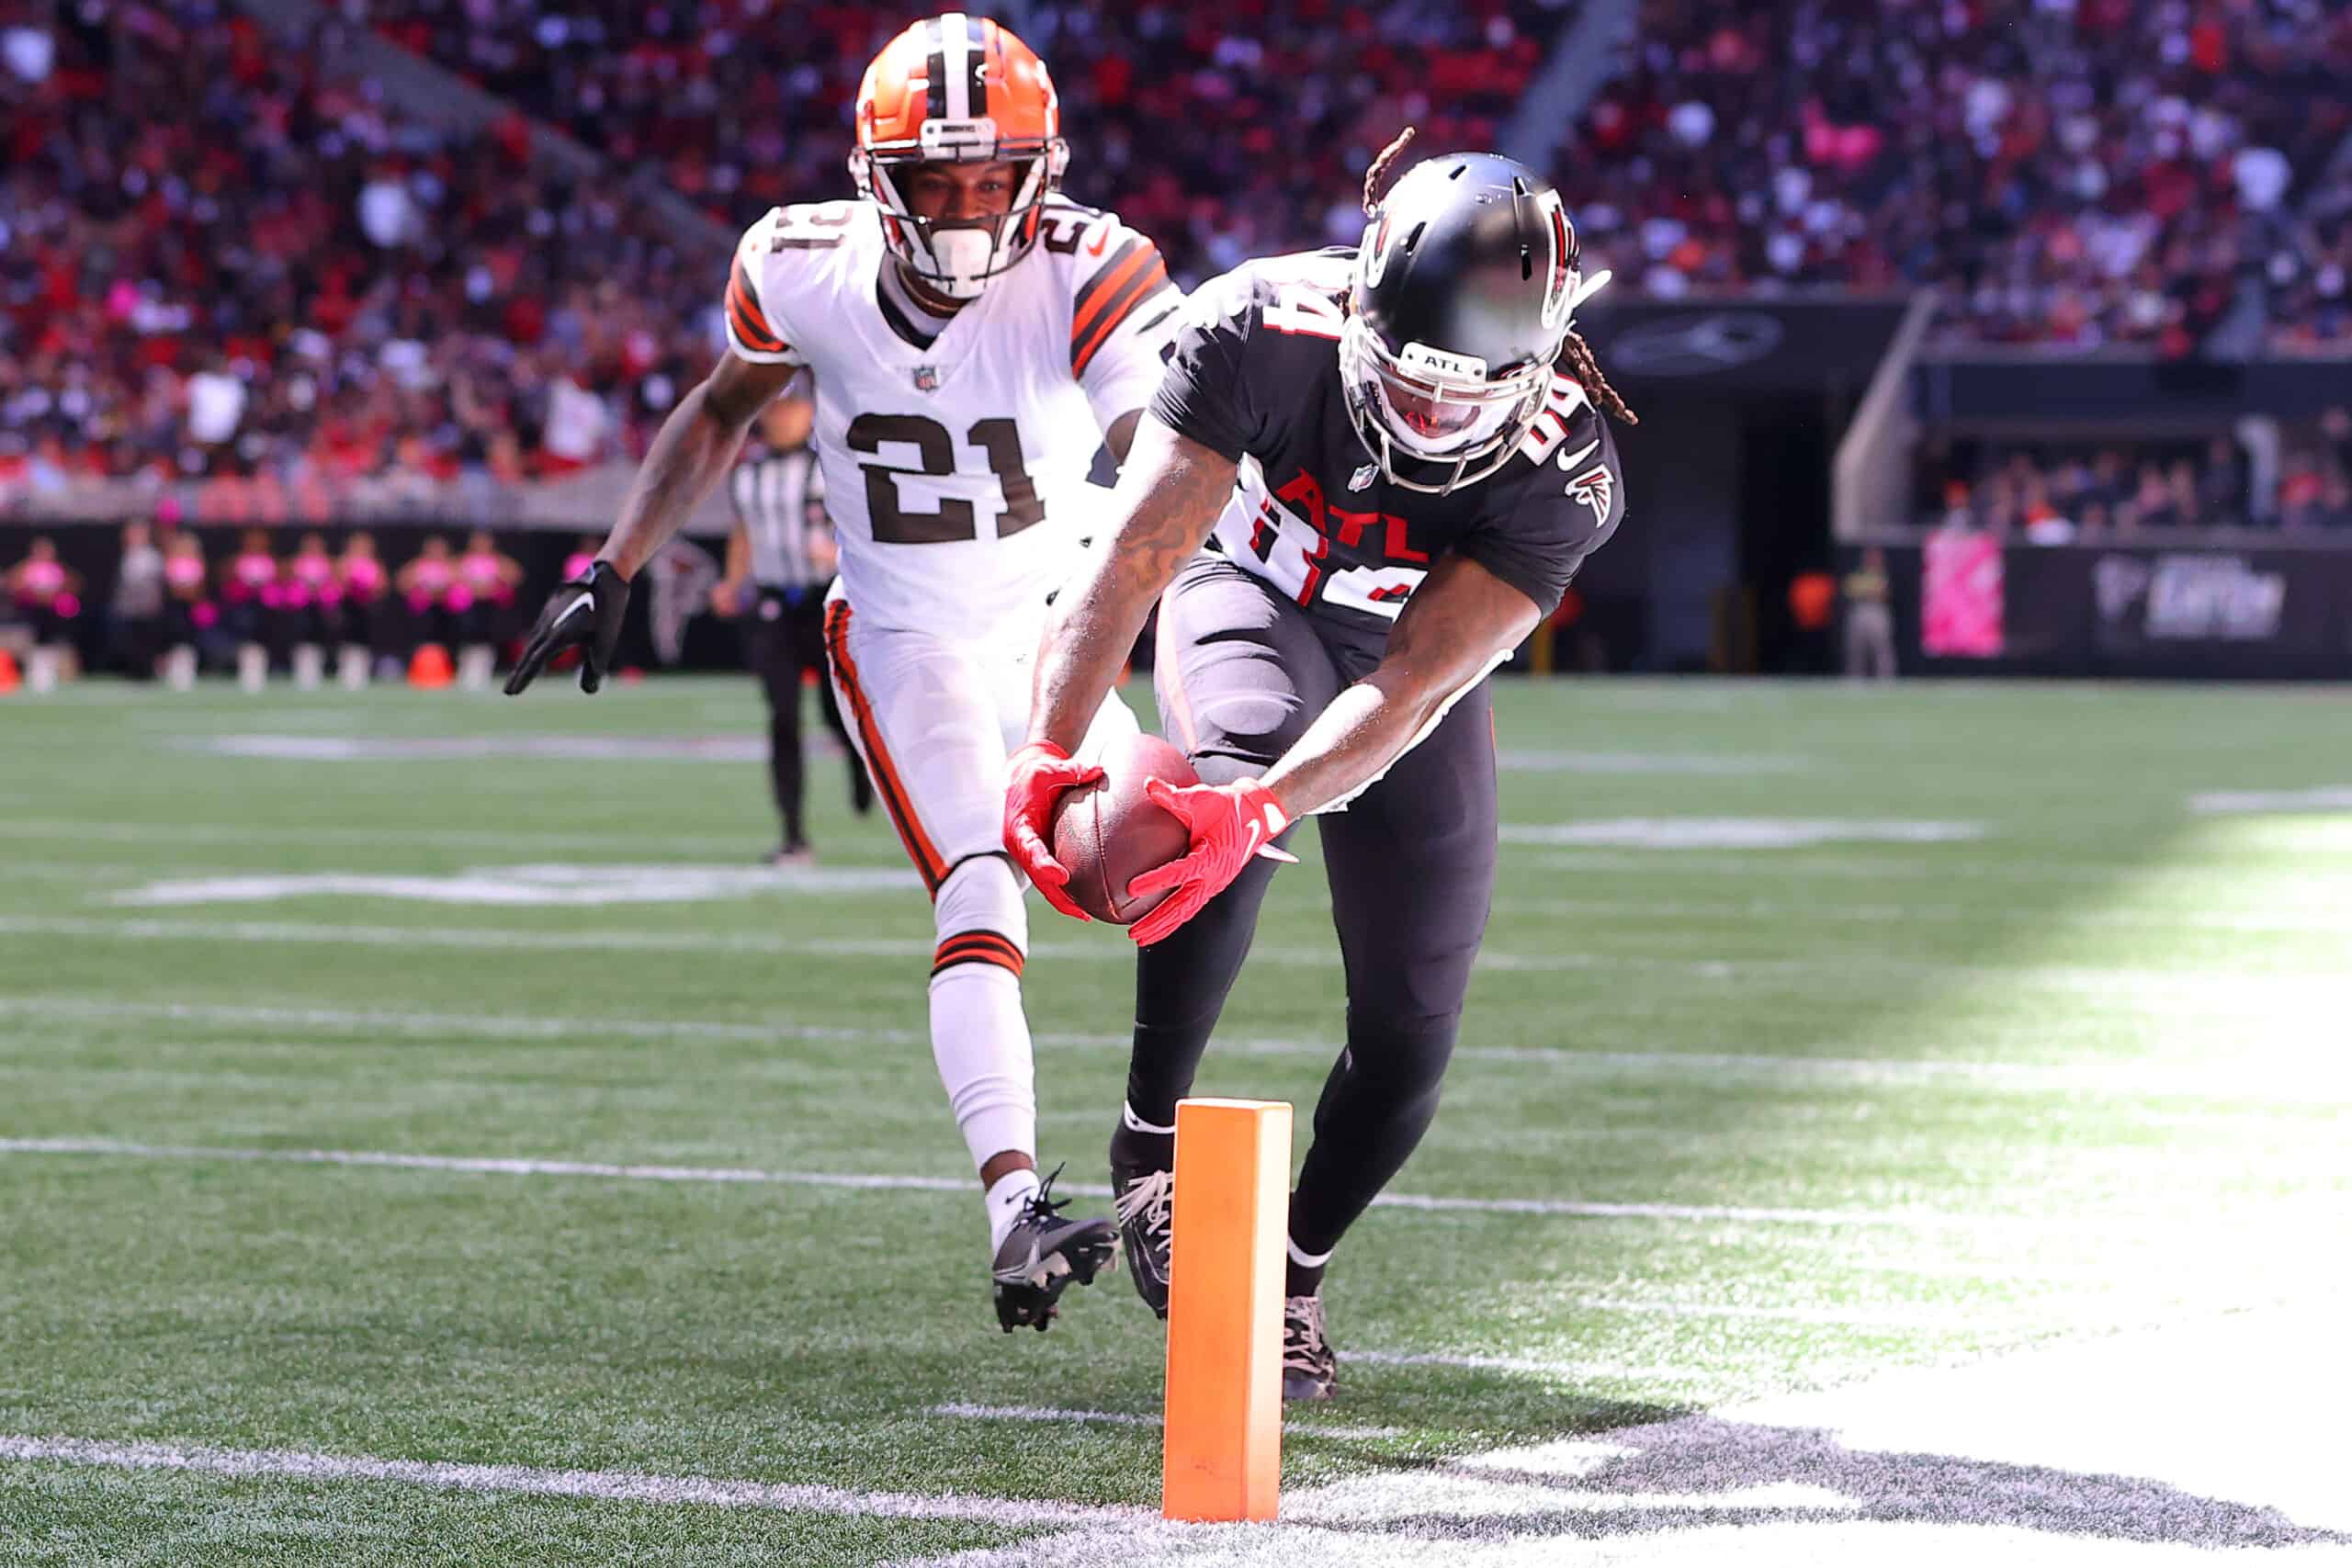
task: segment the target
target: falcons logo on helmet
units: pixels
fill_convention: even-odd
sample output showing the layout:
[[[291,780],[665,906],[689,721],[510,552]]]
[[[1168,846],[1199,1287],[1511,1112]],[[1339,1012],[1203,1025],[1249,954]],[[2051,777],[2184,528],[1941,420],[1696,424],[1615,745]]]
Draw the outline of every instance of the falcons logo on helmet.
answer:
[[[1570,480],[1566,491],[1568,495],[1590,507],[1599,521],[1606,521],[1613,496],[1613,476],[1605,464],[1596,466]]]

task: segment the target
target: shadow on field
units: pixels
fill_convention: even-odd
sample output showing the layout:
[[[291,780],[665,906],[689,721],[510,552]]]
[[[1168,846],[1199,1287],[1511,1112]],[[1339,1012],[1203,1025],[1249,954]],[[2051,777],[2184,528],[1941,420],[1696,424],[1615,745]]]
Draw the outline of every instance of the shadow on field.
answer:
[[[1704,1416],[1687,1416],[1470,1463],[1390,1467],[1384,1479],[1340,1485],[1284,1518],[1330,1529],[1478,1540],[1634,1537],[1706,1527],[1872,1523],[2005,1527],[2131,1542],[2219,1549],[2352,1545],[2352,1534],[2300,1525],[2278,1510],[2205,1496],[2160,1481],[1929,1453],[1857,1451],[1825,1429],[1739,1423]]]

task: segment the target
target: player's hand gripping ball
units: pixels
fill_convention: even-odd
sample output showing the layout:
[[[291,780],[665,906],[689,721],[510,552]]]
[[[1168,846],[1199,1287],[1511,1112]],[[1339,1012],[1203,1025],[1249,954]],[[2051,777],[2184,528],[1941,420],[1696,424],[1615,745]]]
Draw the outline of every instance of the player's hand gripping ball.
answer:
[[[1135,919],[1130,934],[1140,947],[1165,940],[1234,882],[1253,856],[1295,864],[1295,858],[1274,843],[1293,820],[1275,793],[1258,779],[1244,779],[1218,786],[1193,784],[1185,788],[1155,777],[1146,786],[1148,799],[1183,824],[1189,853],[1135,876],[1127,886],[1132,897],[1151,899],[1152,907]]]
[[[1154,783],[1189,786],[1197,779],[1180,750],[1158,737],[1140,735],[1124,738],[1107,749],[1100,765],[1070,760],[1053,746],[1033,742],[1012,758],[1004,832],[1008,850],[1053,907],[1075,917],[1126,925],[1158,906],[1160,895],[1137,896],[1128,889],[1133,878],[1184,854],[1191,840],[1182,822],[1148,800],[1146,790]]]

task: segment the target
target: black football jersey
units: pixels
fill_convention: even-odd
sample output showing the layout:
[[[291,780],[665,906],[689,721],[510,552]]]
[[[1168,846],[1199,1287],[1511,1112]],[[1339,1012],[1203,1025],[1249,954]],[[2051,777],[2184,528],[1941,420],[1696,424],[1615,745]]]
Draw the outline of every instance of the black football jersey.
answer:
[[[1437,558],[1450,551],[1469,556],[1551,615],[1582,560],[1613,533],[1624,511],[1623,487],[1611,435],[1579,383],[1555,374],[1547,408],[1510,460],[1491,477],[1441,496],[1387,482],[1351,422],[1339,367],[1338,343],[1356,255],[1347,247],[1257,260],[1214,281],[1194,295],[1151,412],[1177,432],[1239,463],[1235,492],[1214,529],[1213,547],[1288,594],[1311,613],[1354,627],[1385,630]]]

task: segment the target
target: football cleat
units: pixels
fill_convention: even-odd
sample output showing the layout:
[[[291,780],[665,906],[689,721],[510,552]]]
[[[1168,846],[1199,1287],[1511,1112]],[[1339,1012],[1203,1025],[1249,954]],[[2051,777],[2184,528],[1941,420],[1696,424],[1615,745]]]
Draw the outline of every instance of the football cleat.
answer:
[[[1031,1196],[997,1250],[993,1263],[993,1296],[1000,1323],[1005,1333],[1027,1325],[1044,1333],[1056,1314],[1058,1298],[1072,1280],[1084,1285],[1115,1266],[1117,1233],[1111,1222],[1100,1218],[1074,1220],[1060,1217],[1069,1201],[1054,1201],[1049,1193],[1058,1169]]]
[[[1319,1295],[1292,1296],[1284,1302],[1283,1363],[1283,1397],[1286,1402],[1330,1400],[1336,1391],[1337,1359],[1328,1339],[1322,1302]]]
[[[1168,1315],[1170,1269],[1172,1232],[1172,1170],[1147,1165],[1129,1164],[1114,1157],[1111,1168],[1116,1223],[1136,1293],[1163,1321]]]

